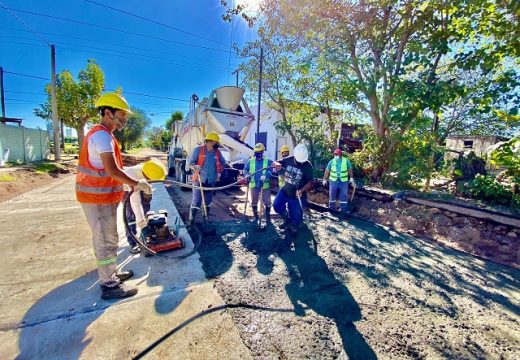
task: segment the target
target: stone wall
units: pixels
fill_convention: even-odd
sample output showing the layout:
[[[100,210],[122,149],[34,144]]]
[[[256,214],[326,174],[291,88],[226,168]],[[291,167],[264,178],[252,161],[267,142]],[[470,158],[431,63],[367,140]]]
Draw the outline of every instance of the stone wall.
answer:
[[[359,197],[353,202],[353,213],[361,217],[386,226],[398,231],[444,244],[456,249],[500,263],[515,267],[520,269],[520,229],[470,217],[466,217],[452,212],[410,203],[403,201],[397,201],[386,203],[371,199]]]

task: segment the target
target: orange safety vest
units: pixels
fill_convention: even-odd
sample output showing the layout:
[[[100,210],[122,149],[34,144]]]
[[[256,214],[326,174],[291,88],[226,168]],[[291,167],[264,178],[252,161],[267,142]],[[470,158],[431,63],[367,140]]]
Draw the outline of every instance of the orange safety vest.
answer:
[[[121,152],[116,138],[109,132],[107,128],[102,125],[98,124],[89,131],[84,140],[80,154],[76,178],[76,200],[82,203],[103,204],[115,204],[121,201],[124,195],[123,187],[122,183],[110,177],[103,169],[99,169],[92,166],[89,161],[88,144],[90,137],[95,133],[99,131],[105,131],[110,134],[114,142],[114,152],[116,163],[121,169],[123,166]]]
[[[201,168],[205,160],[205,145],[201,145],[200,148],[199,155],[196,164]],[[216,169],[217,173],[222,173],[223,171],[223,167],[221,161],[221,153],[217,148],[216,151]],[[193,182],[198,180],[199,173],[195,172],[192,177]]]

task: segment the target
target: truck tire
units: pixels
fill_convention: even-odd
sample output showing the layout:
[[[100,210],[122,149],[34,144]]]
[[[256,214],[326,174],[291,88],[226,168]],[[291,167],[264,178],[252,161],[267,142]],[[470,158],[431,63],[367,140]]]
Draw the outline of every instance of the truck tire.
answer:
[[[168,175],[169,177],[173,177],[175,174],[175,170],[174,165],[175,167],[174,162],[172,165],[172,161],[170,157],[168,159]]]
[[[183,162],[180,162],[179,171],[179,182],[186,184],[187,182],[187,174],[185,168],[185,161],[181,161]],[[190,189],[186,187],[181,187],[181,190],[186,191]]]

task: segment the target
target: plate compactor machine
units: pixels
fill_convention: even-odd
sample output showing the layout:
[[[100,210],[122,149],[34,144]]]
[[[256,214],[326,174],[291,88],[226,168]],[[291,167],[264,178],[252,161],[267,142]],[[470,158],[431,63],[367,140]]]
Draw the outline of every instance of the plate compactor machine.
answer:
[[[178,235],[178,225],[175,230],[170,229],[167,223],[167,210],[160,210],[156,212],[149,210],[146,214],[148,225],[141,230],[141,239],[142,243],[151,250],[157,253],[171,250],[180,249],[185,247],[185,243]],[[145,256],[150,256],[151,254],[145,249],[141,249],[145,252]]]

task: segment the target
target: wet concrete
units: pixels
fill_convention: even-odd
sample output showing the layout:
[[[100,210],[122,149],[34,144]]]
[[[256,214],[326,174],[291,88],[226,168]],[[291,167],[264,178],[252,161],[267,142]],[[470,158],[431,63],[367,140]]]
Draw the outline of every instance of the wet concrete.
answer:
[[[120,232],[119,263],[126,269],[131,268],[136,274],[129,282],[139,286],[139,294],[131,299],[105,301],[101,300],[92,248],[90,231],[80,206],[74,199],[74,176],[24,194],[0,205],[0,241],[3,250],[0,255],[1,290],[0,309],[0,359],[72,359],[76,358],[93,359],[105,358],[126,359],[137,355],[158,339],[187,320],[193,319],[192,325],[183,327],[162,341],[150,354],[150,358],[211,359],[228,358],[241,359],[249,357],[249,352],[240,339],[229,314],[224,311],[217,311],[201,317],[195,317],[202,311],[224,304],[211,282],[207,281],[197,254],[184,259],[174,258],[179,252],[159,257],[130,256],[124,234]],[[155,185],[153,208],[167,208],[172,221],[175,210],[162,185]],[[188,235],[183,233],[188,244],[187,253],[193,245]]]

